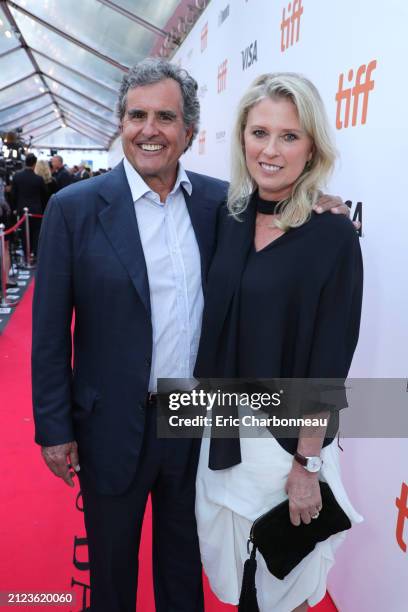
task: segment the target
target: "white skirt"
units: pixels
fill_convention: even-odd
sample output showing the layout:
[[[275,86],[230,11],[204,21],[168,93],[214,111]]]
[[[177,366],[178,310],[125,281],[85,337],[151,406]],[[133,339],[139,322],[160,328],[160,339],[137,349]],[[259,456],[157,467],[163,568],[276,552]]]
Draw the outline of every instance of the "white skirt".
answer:
[[[229,469],[214,471],[208,468],[210,438],[203,438],[197,477],[196,500],[196,512],[198,532],[203,566],[213,591],[222,602],[238,605],[241,587],[244,562],[248,558],[247,541],[252,523],[259,516],[286,499],[285,484],[292,465],[293,457],[281,447],[268,430],[264,429],[257,438],[240,438],[242,463]],[[260,612],[289,612],[305,601],[311,606],[315,605],[325,596],[327,575],[334,562],[334,554],[347,532],[341,532],[316,545],[315,549],[308,555],[282,580],[275,578],[268,570],[261,554],[257,554],[256,588]],[[320,479],[328,483],[336,499],[353,524],[360,522],[364,519],[355,511],[345,491],[340,476],[339,451],[336,439],[323,449],[321,455],[323,462]]]

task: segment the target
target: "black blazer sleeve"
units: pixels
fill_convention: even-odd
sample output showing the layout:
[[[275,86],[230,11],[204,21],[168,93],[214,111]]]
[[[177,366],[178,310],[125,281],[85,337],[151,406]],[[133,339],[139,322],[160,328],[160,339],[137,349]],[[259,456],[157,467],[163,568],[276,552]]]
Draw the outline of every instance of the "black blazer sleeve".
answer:
[[[308,381],[302,388],[301,414],[307,414],[328,411],[332,413],[330,425],[334,432],[338,429],[338,411],[348,406],[344,382],[347,377],[359,336],[363,289],[363,265],[359,240],[354,229],[350,227],[348,235],[337,256],[320,296],[315,323],[307,375]],[[329,442],[331,438],[325,437],[324,446]]]
[[[335,265],[321,293],[315,326],[308,370],[308,377],[313,378],[347,377],[357,343],[359,332],[362,305],[363,283],[363,268],[361,251],[358,236],[351,227],[349,233],[336,260]]]
[[[36,431],[35,439],[37,443],[46,446],[62,444],[74,440],[71,412],[71,325],[73,309],[71,262],[71,239],[69,230],[57,197],[53,195],[44,218],[40,238],[33,309],[32,375],[33,379],[33,402]],[[42,301],[40,297],[48,292],[48,299]]]

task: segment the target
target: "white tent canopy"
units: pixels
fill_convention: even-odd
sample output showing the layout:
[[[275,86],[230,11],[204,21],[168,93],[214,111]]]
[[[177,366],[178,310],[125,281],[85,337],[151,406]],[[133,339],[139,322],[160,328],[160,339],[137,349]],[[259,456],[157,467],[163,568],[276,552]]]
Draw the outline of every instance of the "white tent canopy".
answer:
[[[123,75],[131,65],[147,56],[172,56],[208,2],[201,0],[87,0],[78,3],[71,0],[0,0],[0,134],[18,129],[23,140],[36,148],[87,149],[108,150],[117,135],[117,120],[115,115],[116,93]]]

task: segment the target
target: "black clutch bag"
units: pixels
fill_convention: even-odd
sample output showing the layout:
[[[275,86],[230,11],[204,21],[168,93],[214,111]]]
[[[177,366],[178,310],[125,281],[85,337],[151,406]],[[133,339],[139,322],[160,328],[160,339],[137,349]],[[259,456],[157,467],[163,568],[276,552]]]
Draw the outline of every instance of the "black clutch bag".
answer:
[[[255,520],[252,526],[248,541],[248,553],[251,542],[253,546],[249,559],[245,562],[243,579],[238,612],[258,612],[255,584],[256,560],[256,554],[257,548],[262,555],[270,572],[277,578],[282,580],[297,564],[313,550],[317,543],[325,540],[332,535],[351,528],[351,522],[336,500],[328,484],[320,481],[322,508],[317,519],[312,519],[310,524],[302,523],[296,527],[290,521],[288,499]]]

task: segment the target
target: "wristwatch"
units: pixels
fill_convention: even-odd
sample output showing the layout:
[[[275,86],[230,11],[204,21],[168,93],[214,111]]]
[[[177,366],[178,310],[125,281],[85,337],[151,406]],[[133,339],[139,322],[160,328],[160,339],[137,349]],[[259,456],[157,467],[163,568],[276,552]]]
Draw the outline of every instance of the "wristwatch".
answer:
[[[319,456],[310,456],[306,457],[297,452],[294,454],[294,459],[308,471],[312,473],[318,472],[321,468],[323,461]]]

